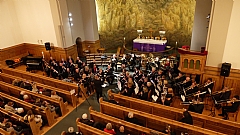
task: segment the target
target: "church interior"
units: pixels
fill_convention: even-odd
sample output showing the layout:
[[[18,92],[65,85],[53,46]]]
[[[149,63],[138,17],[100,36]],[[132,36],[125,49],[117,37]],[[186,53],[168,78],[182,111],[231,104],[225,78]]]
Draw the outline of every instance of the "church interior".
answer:
[[[0,135],[140,135],[240,135],[240,66],[239,57],[240,41],[238,37],[240,33],[240,0],[0,0],[0,120]]]

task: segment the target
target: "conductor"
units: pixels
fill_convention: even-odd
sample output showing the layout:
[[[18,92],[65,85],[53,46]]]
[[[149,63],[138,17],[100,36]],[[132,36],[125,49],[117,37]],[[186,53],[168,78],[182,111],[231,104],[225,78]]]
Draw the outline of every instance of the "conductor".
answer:
[[[99,102],[99,98],[102,97],[102,88],[103,82],[98,75],[95,75],[95,78],[93,82],[94,82],[94,87],[96,91],[97,97],[97,102]]]

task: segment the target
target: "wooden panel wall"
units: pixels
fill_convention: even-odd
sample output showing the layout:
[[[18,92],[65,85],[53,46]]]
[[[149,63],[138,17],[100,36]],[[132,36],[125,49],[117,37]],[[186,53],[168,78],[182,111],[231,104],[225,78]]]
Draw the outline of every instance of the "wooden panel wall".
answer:
[[[91,53],[97,53],[97,49],[100,48],[100,41],[98,40],[96,41],[83,41],[82,46],[83,47],[83,51],[86,50],[88,50],[89,48],[90,52]]]
[[[46,60],[48,61],[51,53],[51,55],[52,57],[57,60],[61,60],[61,58],[64,58],[66,60],[69,55],[75,60],[78,55],[77,50],[77,46],[75,45],[71,46],[67,48],[63,48],[51,46],[52,50],[48,51],[47,52],[44,45],[26,43],[22,43],[24,44],[21,44],[13,46],[6,48],[0,50],[0,66],[6,66],[5,61],[5,60],[10,59],[20,58],[27,55],[29,51],[29,53],[34,55],[35,56],[42,56],[42,51]]]
[[[205,72],[202,77],[202,83],[206,81],[208,77],[209,78],[212,78],[215,83],[213,91],[217,91],[221,90],[222,86],[222,85],[224,78],[223,76],[220,76],[220,73],[221,69],[216,67],[210,67],[206,66],[205,68]],[[234,89],[232,92],[232,96],[236,95],[236,94],[240,95],[240,70],[236,69],[231,69],[230,74],[230,76],[225,78],[224,86],[227,86],[231,88],[235,88]]]
[[[21,57],[26,55],[28,54],[26,49],[24,47],[26,46],[23,44],[20,44],[6,48],[2,49],[0,49],[0,63],[1,65],[5,65],[5,60],[10,59],[21,58]]]

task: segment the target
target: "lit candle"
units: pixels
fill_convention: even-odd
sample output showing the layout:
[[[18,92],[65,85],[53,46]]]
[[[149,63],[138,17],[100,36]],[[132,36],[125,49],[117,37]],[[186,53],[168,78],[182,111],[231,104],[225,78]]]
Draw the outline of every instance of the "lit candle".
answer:
[[[176,44],[177,46],[177,41]]]
[[[124,39],[125,41],[125,36]]]
[[[42,55],[44,59],[44,53],[42,51]]]

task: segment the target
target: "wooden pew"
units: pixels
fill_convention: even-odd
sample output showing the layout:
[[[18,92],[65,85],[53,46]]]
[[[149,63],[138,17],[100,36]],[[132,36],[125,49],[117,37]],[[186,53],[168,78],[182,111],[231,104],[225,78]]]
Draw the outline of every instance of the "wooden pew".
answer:
[[[80,119],[78,118],[77,117],[76,122],[78,129],[79,132],[82,132],[83,135],[112,135],[110,134],[105,132],[93,127],[80,122]]]
[[[128,108],[103,101],[103,98],[100,98],[100,112],[120,119],[125,119],[125,118],[128,114],[130,112],[134,113],[134,117],[136,117],[139,121],[141,123],[146,127],[152,129],[159,131],[163,131],[167,125],[171,126],[172,129],[178,134],[181,132],[188,132],[189,134],[196,135],[224,135],[224,134],[219,132],[213,131],[199,127],[183,123],[177,121],[154,115],[143,112],[136,110]]]
[[[53,125],[54,124],[56,120],[54,118],[54,113],[56,112],[51,112],[49,108],[47,108],[43,110],[39,107],[35,105],[28,103],[19,99],[3,93],[1,92],[0,91],[0,95],[3,99],[14,102],[18,107],[22,107],[25,111],[27,111],[31,109],[32,109],[33,113],[36,114],[40,114],[44,120],[45,119],[47,121],[49,126]]]
[[[91,119],[98,122],[103,123],[105,124],[110,123],[114,126],[112,127],[116,127],[115,130],[118,129],[119,129],[120,126],[124,125],[125,132],[130,134],[133,135],[139,135],[143,133],[147,135],[151,135],[153,133],[160,135],[168,135],[161,132],[144,127],[128,122],[117,118],[113,117],[110,116],[93,110],[92,107],[89,107],[89,111]]]
[[[40,101],[47,101],[52,104],[60,107],[62,115],[64,116],[68,111],[67,108],[67,103],[64,103],[62,98],[59,100],[54,99],[45,95],[40,94],[31,92],[32,91],[26,90],[26,89],[15,86],[12,85],[4,82],[0,81],[0,91],[7,93],[9,93],[11,95],[15,95],[16,97],[20,97],[20,92],[23,91],[28,95],[32,97],[39,98],[42,100]]]
[[[179,120],[182,116],[183,111],[182,109],[166,106],[159,104],[142,100],[117,94],[113,94],[114,96],[115,101],[119,102],[119,106],[120,105],[137,110],[155,115],[167,118],[174,120]],[[240,133],[240,123],[229,121],[223,120],[219,118],[212,117],[197,113],[191,112],[191,115],[193,119],[193,124],[196,126],[219,132],[231,135],[239,135]]]
[[[36,83],[37,87],[40,87],[55,91],[59,94],[58,95],[65,99],[67,102],[68,100],[68,103],[72,104],[73,107],[75,107],[77,103],[77,96],[76,98],[75,94],[71,94],[71,93],[65,90],[61,89],[46,85],[40,83]],[[2,81],[7,83],[12,84],[12,83],[15,79],[20,80],[25,80],[24,78],[18,77],[3,73],[0,73],[0,81]],[[30,81],[32,81],[31,79]]]
[[[12,131],[13,132],[8,132],[1,128],[0,129],[0,134],[5,135],[16,135],[16,133]]]
[[[64,81],[52,78],[41,75],[36,74],[20,70],[4,67],[2,69],[3,74],[4,73],[9,74],[15,76],[16,76],[27,79],[28,80],[32,80],[32,81],[47,85],[58,88],[63,89],[69,91],[73,90],[74,89],[78,94],[78,88],[77,84],[66,82],[64,82]],[[84,98],[84,96],[81,97]],[[84,89],[83,90],[84,92]],[[86,94],[86,91],[85,92]]]
[[[65,90],[61,89],[46,85],[40,83],[36,83],[37,86],[40,87],[55,91],[59,94],[58,95],[62,97],[68,101],[68,103],[72,104],[74,108],[76,106],[77,100],[76,102],[77,98],[74,94],[72,94],[69,92]],[[12,81],[16,79],[20,80],[24,80],[25,78],[18,77],[3,73],[0,73],[0,81],[2,81],[12,84]],[[30,81],[32,81],[31,79]]]
[[[62,131],[61,135],[66,135],[66,131]]]
[[[30,122],[25,124],[28,124],[30,126],[31,130],[34,135],[39,135],[43,132],[42,131],[41,129],[40,131],[41,123],[36,123],[34,119],[35,118],[33,118],[28,121]],[[24,118],[21,116],[11,112],[4,110],[6,109],[0,108],[0,112],[4,114],[9,116],[9,115],[17,121],[22,121],[20,122],[25,123]]]

